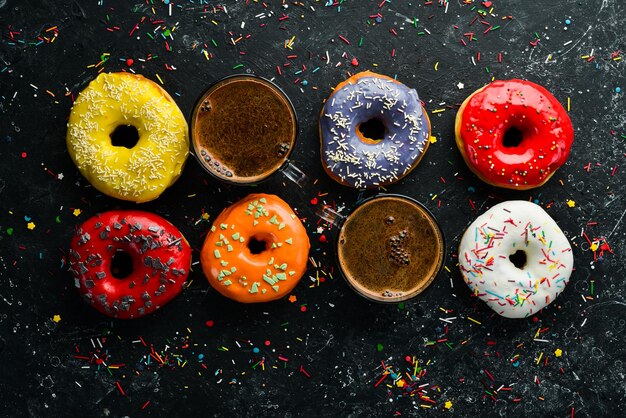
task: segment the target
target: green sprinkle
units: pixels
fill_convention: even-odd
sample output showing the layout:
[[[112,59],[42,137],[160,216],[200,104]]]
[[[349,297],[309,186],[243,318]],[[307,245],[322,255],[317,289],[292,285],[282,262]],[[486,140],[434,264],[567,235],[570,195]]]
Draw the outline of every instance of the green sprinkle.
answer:
[[[220,264],[224,267],[226,267],[229,263],[226,261],[222,260],[221,262],[220,260]]]
[[[234,251],[233,250],[233,249],[232,245],[228,245],[227,247],[227,251],[230,252]]]
[[[287,273],[291,276],[295,275],[296,272],[294,271],[290,271]]]
[[[223,223],[221,225],[220,223],[220,228],[223,230],[227,229],[228,225]]]
[[[215,40],[213,39],[211,39],[212,44],[216,47],[218,47],[218,46]]]
[[[278,269],[285,271],[287,267],[287,263],[285,263],[281,264],[282,265],[275,267]]]
[[[296,219],[296,215],[294,214],[292,214],[290,215],[292,219]]]
[[[275,215],[268,221],[271,223],[275,225],[279,224],[279,222],[276,217]]]
[[[277,282],[276,281],[269,277],[264,275],[263,278],[263,280],[267,282],[269,285],[273,285]]]
[[[237,231],[237,233],[232,234],[232,236],[231,236],[233,240],[239,240],[240,236],[240,235]]]
[[[234,266],[229,270],[233,273],[237,271],[237,268]]]
[[[215,225],[212,225],[210,231],[213,232],[216,230],[216,229]]]
[[[293,244],[293,238],[291,237],[287,239],[286,238],[285,242],[291,245]]]
[[[280,223],[278,227],[278,230],[282,230],[285,226],[285,225],[284,223]]]
[[[216,240],[215,245],[221,247],[223,246],[223,242],[221,241],[217,241]]]
[[[268,203],[267,202],[266,198],[263,197],[259,199],[260,202],[264,204]]]
[[[279,286],[277,285],[273,285],[272,287],[277,293],[279,290]]]
[[[269,261],[268,260],[268,265],[272,265],[274,262],[274,257],[271,257]]]
[[[239,65],[235,65],[235,66],[231,68],[234,69],[238,69],[243,67],[245,65],[241,64],[237,64]]]
[[[276,243],[272,243],[271,247],[272,249],[277,248],[277,244]]]
[[[61,223],[60,215],[59,217],[58,215],[55,219],[56,224],[57,223]]]
[[[217,249],[214,250],[214,255],[216,259],[222,258],[221,257],[221,255],[219,250]]]
[[[230,286],[232,284],[231,280],[227,280],[223,282],[223,285],[228,286]]]
[[[261,288],[261,291],[264,295],[267,291],[267,289],[263,288],[262,290]]]
[[[7,236],[8,235],[10,236],[13,235],[14,229],[10,227],[6,229]]]
[[[222,274],[224,276],[228,276],[232,274],[229,270],[221,270],[220,274]]]
[[[363,43],[363,37],[360,37],[359,44],[358,42],[358,47],[361,47]]]
[[[239,240],[242,244],[245,240],[244,237],[240,237]]]
[[[249,289],[249,293],[253,294],[258,292],[258,283],[256,282],[255,281],[252,285],[250,291]]]
[[[254,226],[258,225],[258,221],[256,220],[253,221],[253,226]]]
[[[378,343],[376,347],[377,351],[380,352],[383,350],[384,346],[380,343]]]
[[[276,273],[276,275],[275,275],[277,279],[283,281],[287,280],[287,278],[285,273]]]

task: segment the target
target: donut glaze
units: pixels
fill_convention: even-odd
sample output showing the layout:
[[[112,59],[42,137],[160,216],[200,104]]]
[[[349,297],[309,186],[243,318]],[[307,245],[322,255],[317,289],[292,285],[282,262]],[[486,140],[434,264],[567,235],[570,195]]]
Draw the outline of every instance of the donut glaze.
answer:
[[[275,195],[261,194],[252,194],[227,208],[217,217],[205,240],[201,253],[201,262],[204,273],[212,287],[226,297],[245,303],[267,302],[281,298],[286,295],[296,286],[306,269],[310,244],[305,228],[287,203]]]
[[[514,79],[506,81],[495,81],[475,92],[466,99],[457,113],[455,127],[456,143],[468,166],[481,180],[499,187],[523,190],[538,187],[544,184],[567,159],[574,137],[574,131],[569,117],[563,107],[552,94],[543,87],[528,81]],[[518,137],[509,142],[505,135],[515,131]]]
[[[181,173],[189,151],[188,129],[186,119],[170,95],[157,84],[139,74],[122,73],[101,73],[80,93],[73,105],[69,118],[66,140],[69,154],[83,176],[99,191],[114,198],[140,203],[155,199],[178,179]],[[114,145],[115,131],[121,127],[135,129],[138,136],[136,144],[130,148],[124,145]]]
[[[430,136],[430,122],[416,91],[389,77],[366,71],[355,75],[336,86],[335,90],[327,100],[321,112],[319,124],[322,164],[329,176],[341,184],[360,189],[372,188],[392,184],[407,175],[420,161],[428,147]],[[384,139],[376,141],[364,137],[359,130],[359,125],[373,119],[378,119],[385,127]]]
[[[86,302],[102,313],[115,318],[130,319],[146,315],[160,308],[181,292],[188,275],[191,263],[191,249],[187,241],[177,228],[164,219],[154,214],[140,211],[110,211],[95,216],[89,219],[76,229],[69,252],[69,270],[73,274],[76,286]],[[132,261],[132,272],[126,278],[116,278],[113,259],[118,252],[126,253]]]
[[[573,266],[573,256],[571,247],[566,237],[552,218],[538,205],[525,201],[507,201],[494,206],[476,219],[465,232],[459,245],[459,266],[464,280],[474,295],[478,297],[497,313],[508,318],[522,318],[535,314],[553,301],[562,292],[569,281]]]

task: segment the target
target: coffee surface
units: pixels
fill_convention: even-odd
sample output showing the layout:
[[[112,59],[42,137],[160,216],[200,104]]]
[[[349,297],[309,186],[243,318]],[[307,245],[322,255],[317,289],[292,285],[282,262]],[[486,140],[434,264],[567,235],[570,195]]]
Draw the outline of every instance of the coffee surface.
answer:
[[[400,297],[404,295],[419,293],[433,280],[442,265],[444,249],[443,238],[439,229],[430,216],[418,205],[406,199],[397,197],[384,197],[369,201],[358,207],[346,220],[339,233],[338,250],[339,264],[348,281],[360,291],[375,298]]]
[[[242,76],[225,80],[210,89],[198,103],[193,116],[193,141],[202,163],[213,173],[234,182],[251,182],[264,179],[278,169],[284,162],[293,146],[296,135],[296,119],[292,108],[285,97],[265,80]]]

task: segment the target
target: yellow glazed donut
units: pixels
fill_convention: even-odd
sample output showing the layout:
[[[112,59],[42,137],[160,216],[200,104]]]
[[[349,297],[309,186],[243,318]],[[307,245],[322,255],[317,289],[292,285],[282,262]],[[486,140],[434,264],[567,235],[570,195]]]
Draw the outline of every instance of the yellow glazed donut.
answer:
[[[184,116],[170,95],[157,84],[139,74],[121,73],[102,73],[81,92],[73,105],[68,122],[67,143],[69,154],[83,176],[100,192],[116,198],[140,203],[155,199],[180,176],[189,151],[188,126]]]

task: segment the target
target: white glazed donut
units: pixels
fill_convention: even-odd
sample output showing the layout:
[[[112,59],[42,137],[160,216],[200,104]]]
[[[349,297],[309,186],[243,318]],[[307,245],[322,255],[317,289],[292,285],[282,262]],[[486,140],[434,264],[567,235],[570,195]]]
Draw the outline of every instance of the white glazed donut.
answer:
[[[569,281],[573,266],[573,256],[571,247],[566,237],[553,219],[538,205],[525,201],[507,201],[494,206],[476,219],[465,232],[459,245],[459,264],[464,280],[474,294],[484,301],[497,313],[508,318],[524,318],[536,313],[549,304],[562,292]]]

